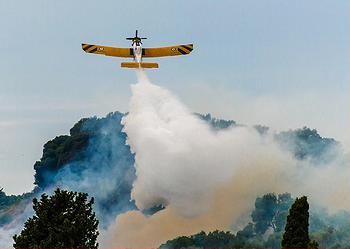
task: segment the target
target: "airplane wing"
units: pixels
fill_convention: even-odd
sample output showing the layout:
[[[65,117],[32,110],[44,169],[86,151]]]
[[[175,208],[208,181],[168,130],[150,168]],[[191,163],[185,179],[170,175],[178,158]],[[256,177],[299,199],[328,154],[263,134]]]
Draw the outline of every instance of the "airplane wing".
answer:
[[[154,48],[143,48],[142,53],[142,57],[159,57],[170,56],[185,55],[191,53],[191,52],[193,49],[193,44],[188,44],[184,45],[180,45],[164,47]]]
[[[112,47],[97,45],[86,44],[82,44],[82,49],[86,52],[88,53],[101,54],[108,56],[121,57],[134,57],[132,48],[122,48]]]

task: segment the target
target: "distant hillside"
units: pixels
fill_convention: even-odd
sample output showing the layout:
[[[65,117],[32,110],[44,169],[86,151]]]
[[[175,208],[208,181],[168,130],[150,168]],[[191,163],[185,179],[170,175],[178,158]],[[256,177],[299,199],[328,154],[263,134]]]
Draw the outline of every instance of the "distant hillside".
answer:
[[[125,144],[126,140],[126,135],[122,130],[121,120],[125,114],[118,112],[113,112],[102,118],[93,117],[80,119],[70,130],[70,134],[55,137],[44,145],[41,159],[35,163],[35,187],[31,194],[16,196],[7,196],[4,192],[0,191],[0,226],[9,223],[14,215],[7,211],[24,199],[30,199],[34,196],[44,191],[49,192],[56,186],[76,191],[84,191],[95,197],[97,214],[102,226],[107,226],[117,214],[137,208],[130,200],[132,184],[135,178],[134,157],[130,150],[129,146]],[[300,160],[309,158],[315,161],[326,160],[331,160],[334,150],[339,144],[334,139],[321,137],[315,129],[304,128],[275,134],[275,139],[280,143],[282,148],[288,151]],[[213,129],[217,131],[238,126],[236,121],[217,119],[208,114],[194,114],[210,125]],[[258,125],[254,128],[262,135],[269,133],[269,127]],[[153,213],[160,209],[156,207],[146,212]]]
[[[31,194],[29,193],[21,195],[9,195],[11,196],[6,195],[2,188],[1,190],[0,188],[0,227],[7,224],[11,222],[12,218],[17,215],[24,211],[24,205],[22,205],[24,199],[25,200],[29,200],[31,196]]]
[[[327,162],[331,160],[336,156],[337,150],[341,144],[332,138],[327,138],[321,137],[318,133],[316,129],[312,129],[305,127],[301,128],[303,129],[292,130],[281,132],[275,135],[275,139],[280,143],[283,148],[292,152],[296,158],[301,160],[309,158],[318,162],[323,160],[323,161]]]
[[[95,197],[97,213],[102,225],[106,225],[111,221],[110,217],[114,217],[119,213],[135,208],[134,202],[130,202],[130,198],[132,183],[135,178],[134,161],[134,157],[126,143],[126,134],[122,132],[121,120],[124,114],[117,112],[108,114],[105,118],[99,118],[95,117],[82,119],[71,128],[69,136],[60,136],[48,142],[44,146],[43,155],[41,159],[34,164],[35,173],[35,183],[39,191],[42,191],[53,186],[58,186],[77,191],[84,191]]]
[[[217,130],[225,129],[236,126],[237,125],[235,121],[231,120],[227,120],[219,119],[216,118],[211,116],[209,113],[204,115],[204,114],[195,113],[196,116],[205,121],[214,129]]]

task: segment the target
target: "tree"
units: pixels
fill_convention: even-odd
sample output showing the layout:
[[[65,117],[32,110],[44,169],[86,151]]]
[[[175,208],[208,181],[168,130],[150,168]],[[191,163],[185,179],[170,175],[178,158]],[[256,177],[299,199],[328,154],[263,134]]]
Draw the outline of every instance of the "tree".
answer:
[[[275,194],[274,193],[270,193],[268,194],[267,194],[262,197],[258,197],[255,202],[255,209],[251,214],[253,222],[255,223],[255,230],[257,234],[264,234],[269,227],[273,227],[272,221],[277,209],[277,198]]]
[[[229,248],[227,247],[233,248],[229,245],[235,240],[235,236],[229,232],[214,230],[216,231],[210,232],[207,234],[203,231],[194,235],[190,236],[181,236],[176,238],[172,240],[167,241],[166,243],[161,245],[160,248]]]
[[[94,198],[88,199],[88,194],[67,191],[56,189],[51,197],[43,193],[39,202],[35,197],[33,200],[33,208],[36,214],[26,221],[23,229],[20,234],[13,237],[14,241],[14,248],[97,248],[98,244],[96,241],[99,234],[97,229],[98,222],[92,209]]]
[[[275,139],[285,148],[289,150],[293,153],[296,158],[302,160],[308,158],[318,161],[328,161],[332,159],[336,156],[336,152],[335,148],[339,147],[339,142],[331,138],[327,138],[321,137],[317,130],[304,127],[301,129],[285,131],[275,135]]]
[[[307,201],[307,197],[305,196],[296,199],[291,208],[287,217],[287,221],[284,234],[283,233],[282,244],[282,248],[308,248],[310,242],[308,230],[309,224],[309,205]],[[311,246],[315,246],[314,244]]]
[[[294,201],[294,199],[292,198],[290,193],[285,193],[283,194],[279,194],[278,196],[276,213],[273,220],[273,225],[275,232],[282,232],[285,227],[287,218],[288,212]]]
[[[12,195],[8,196],[3,190],[4,189],[0,187],[0,210],[7,208],[14,204],[18,203],[22,198],[22,196],[18,195]]]

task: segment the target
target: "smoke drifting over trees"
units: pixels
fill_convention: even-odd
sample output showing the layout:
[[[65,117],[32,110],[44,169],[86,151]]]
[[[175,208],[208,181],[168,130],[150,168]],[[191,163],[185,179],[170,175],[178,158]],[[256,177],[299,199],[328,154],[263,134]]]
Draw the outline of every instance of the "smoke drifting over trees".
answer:
[[[309,195],[311,203],[328,208],[334,212],[344,209],[349,211],[350,195],[343,189],[350,189],[347,177],[350,173],[349,162],[342,152],[341,145],[332,139],[321,137],[316,130],[305,128],[276,134],[267,127],[262,126],[248,127],[233,121],[218,120],[208,115],[194,114],[170,92],[149,82],[141,72],[138,84],[132,86],[133,93],[128,114],[112,113],[103,118],[89,118],[80,120],[70,131],[70,135],[57,137],[45,144],[42,158],[34,165],[36,172],[35,178],[36,188],[25,196],[9,197],[0,191],[0,241],[7,233],[10,237],[23,226],[23,222],[32,212],[27,201],[43,192],[51,193],[55,187],[84,192],[95,198],[96,214],[100,221],[101,241],[102,246],[149,246],[153,247],[179,236],[192,235],[201,231],[228,230],[247,241],[259,240],[274,248],[280,241],[286,215],[292,200],[291,195],[276,195],[267,193],[282,193],[289,192],[293,195]],[[325,212],[318,211],[310,215],[310,230],[314,237],[321,238],[342,232],[341,238],[346,236],[345,229],[350,223],[341,223],[348,214],[329,215]],[[343,239],[336,239],[319,246],[340,243],[345,247]],[[320,193],[325,184],[328,188]]]
[[[208,124],[197,119],[179,100],[166,90],[149,82],[144,75],[140,75],[138,84],[132,86],[132,96],[129,114],[123,119],[124,129],[128,136],[127,141],[135,155],[136,179],[133,186],[132,196],[139,210],[146,209],[154,205],[162,204],[166,208],[149,217],[145,216],[139,211],[131,211],[118,216],[115,225],[110,228],[108,233],[109,243],[116,247],[154,247],[169,239],[182,235],[190,235],[201,230],[212,231],[216,229],[227,230],[237,223],[247,211],[252,210],[252,204],[257,196],[270,192],[282,193],[288,191],[295,195],[308,194],[312,202],[337,210],[348,207],[347,201],[348,197],[342,193],[342,187],[319,193],[324,184],[334,187],[337,183],[348,184],[339,172],[345,168],[349,171],[338,144],[333,139],[323,139],[316,131],[305,128],[294,132],[276,134],[260,127],[251,128],[246,126],[233,124],[220,130],[213,130]],[[271,225],[261,222],[260,233]],[[315,151],[316,141],[322,141],[322,145]],[[273,210],[264,207],[265,212],[275,215]],[[334,201],[334,196],[342,196],[342,200]],[[316,157],[317,153],[327,158]],[[269,238],[269,234],[265,233],[263,237]],[[318,181],[322,178],[323,182]]]

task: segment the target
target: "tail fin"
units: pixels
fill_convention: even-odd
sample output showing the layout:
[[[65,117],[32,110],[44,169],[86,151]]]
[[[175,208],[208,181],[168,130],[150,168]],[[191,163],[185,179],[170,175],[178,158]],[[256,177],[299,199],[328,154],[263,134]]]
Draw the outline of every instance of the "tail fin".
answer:
[[[159,68],[158,63],[150,62],[140,62],[142,63],[134,62],[122,62],[121,65],[121,67],[128,68]]]

